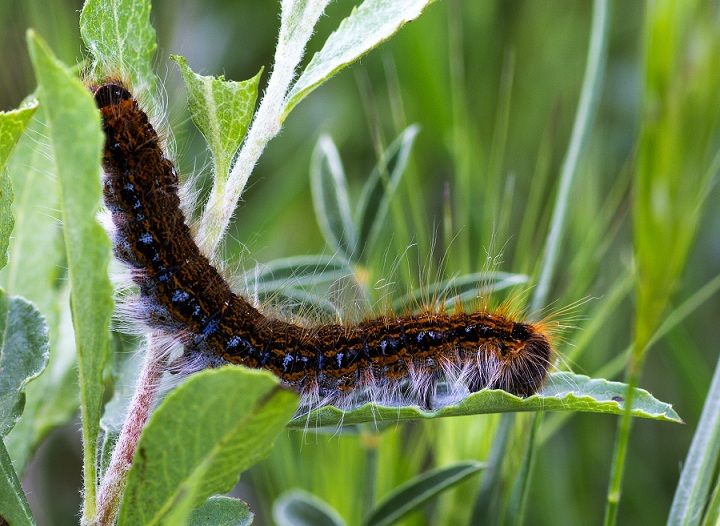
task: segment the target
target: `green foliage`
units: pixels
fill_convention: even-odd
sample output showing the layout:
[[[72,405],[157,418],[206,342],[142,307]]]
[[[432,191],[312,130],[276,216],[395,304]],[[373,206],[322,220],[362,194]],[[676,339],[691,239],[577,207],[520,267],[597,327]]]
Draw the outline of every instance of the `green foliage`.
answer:
[[[716,51],[720,45],[714,8],[701,2],[676,3],[662,0],[648,10],[645,32],[645,81],[643,97],[643,110],[636,168],[633,215],[635,257],[637,266],[637,298],[633,350],[626,374],[630,386],[637,385],[641,377],[647,352],[683,272],[702,217],[706,196],[720,169],[720,153],[717,149],[720,133],[720,60]],[[627,446],[631,428],[630,414],[626,414],[619,424],[606,511],[606,524],[616,524]],[[696,480],[690,499],[684,495],[688,484],[687,474],[681,480],[670,519],[700,519],[699,507],[708,499],[709,475],[705,473]],[[716,463],[717,449],[712,440],[690,451],[693,457],[708,455]],[[713,428],[713,415],[707,415],[702,431]],[[686,470],[695,470],[698,464],[694,461],[686,465]],[[711,407],[709,397],[705,409]]]
[[[217,526],[249,526],[253,521],[253,515],[247,504],[239,500],[226,497],[212,497],[197,509],[193,510],[188,523],[191,526],[204,526],[210,524]]]
[[[97,177],[103,138],[95,105],[89,92],[71,72],[54,57],[45,43],[30,31],[28,42],[35,72],[38,78],[40,98],[47,107],[48,131],[52,144],[56,168],[59,178],[67,262],[71,289],[70,301],[78,356],[81,409],[83,419],[84,477],[86,481],[84,517],[91,517],[95,514],[96,454],[104,387],[102,377],[108,343],[108,329],[113,307],[112,290],[106,271],[110,255],[110,244],[106,234],[97,222],[95,217],[100,201],[100,183]],[[85,141],[77,141],[79,135]]]
[[[44,316],[49,329],[50,356],[46,372],[27,386],[24,415],[6,438],[6,445],[13,460],[15,469],[21,474],[31,455],[50,430],[65,423],[73,416],[78,406],[77,372],[75,350],[68,310],[68,287],[63,278],[63,269],[66,265],[63,252],[57,194],[57,178],[49,175],[53,172],[52,156],[47,145],[39,145],[35,137],[46,132],[44,110],[40,107],[8,163],[8,171],[11,175],[15,197],[14,205],[15,223],[9,251],[12,255],[1,277],[4,288],[31,301]]]
[[[133,461],[118,521],[118,525],[183,523],[191,511],[212,495],[229,491],[237,482],[240,473],[269,453],[274,441],[297,406],[297,395],[281,388],[277,379],[268,373],[235,367],[200,372],[171,393],[156,410],[141,436]]]
[[[14,224],[14,220],[10,208],[13,198],[11,181],[5,168],[8,158],[22,135],[30,119],[37,109],[37,103],[34,102],[23,108],[9,112],[0,112],[0,269],[7,264],[7,250]]]
[[[191,71],[184,57],[172,56],[171,58],[177,63],[188,91],[188,104],[193,121],[203,135],[213,155],[215,182],[221,192],[228,174],[232,160],[244,137],[253,115],[262,69],[255,77],[243,82],[226,81],[222,75],[218,77],[201,76]]]
[[[296,490],[284,494],[276,500],[273,506],[273,520],[280,526],[344,526],[345,522],[333,508],[318,498],[306,492],[300,490]]]
[[[716,469],[720,447],[720,367],[717,366],[702,415],[699,423],[678,484],[668,521],[675,524],[698,524],[702,516],[698,511],[705,508],[710,492],[710,486]],[[711,524],[716,523],[718,518],[717,483],[712,493],[713,497],[706,514],[706,523]]]
[[[354,216],[350,208],[344,171],[341,160],[331,139],[321,137],[314,153],[311,174],[313,197],[317,219],[329,245],[352,263],[365,263],[372,256],[377,244],[380,232],[384,225],[390,203],[406,170],[409,157],[418,129],[415,125],[406,129],[387,149],[365,182]]]
[[[92,76],[99,78],[110,76],[118,76],[123,80],[127,80],[134,89],[153,98],[157,80],[152,65],[157,46],[155,30],[150,22],[151,1],[147,0],[130,2],[123,0],[87,0],[80,15],[80,31],[86,47],[92,54]]]
[[[35,522],[17,476],[13,468],[11,459],[3,443],[0,439],[0,520],[4,524],[9,524],[15,526],[35,525]]]
[[[556,373],[551,375],[538,393],[526,398],[521,398],[500,390],[484,390],[470,395],[456,404],[445,406],[438,410],[428,411],[415,406],[403,407],[392,407],[368,404],[352,410],[345,411],[332,407],[325,407],[295,419],[290,423],[290,427],[303,428],[308,425],[324,427],[365,423],[391,423],[403,420],[424,419],[522,411],[579,411],[621,414],[625,411],[624,397],[627,391],[627,384],[592,378],[570,373]],[[646,391],[637,389],[632,412],[634,416],[679,423],[683,422],[670,405],[659,401]]]
[[[41,315],[33,305],[22,298],[16,297],[8,297],[4,292],[0,291],[0,370],[2,374],[0,378],[0,437],[5,437],[12,428],[23,410],[25,402],[24,391],[27,383],[34,379],[45,369],[48,359],[48,335],[47,326]]]
[[[398,487],[380,503],[372,509],[368,516],[364,521],[365,525],[384,526],[394,524],[400,519],[416,510],[429,500],[463,481],[483,469],[486,465],[476,462],[463,462],[436,469],[420,475]]]
[[[416,0],[401,2],[396,2],[385,0],[366,0],[358,7],[340,24],[338,28],[326,41],[322,48],[312,59],[295,83],[287,96],[285,116],[304,98],[313,90],[343,68],[354,62],[393,35],[405,24],[419,17],[432,0]]]
[[[25,389],[28,383],[37,377],[46,368],[48,357],[48,337],[47,326],[41,314],[31,303],[20,297],[10,297],[0,288],[0,486],[0,520],[3,524],[24,525],[33,525],[34,521],[11,458],[5,446],[4,439],[22,413],[25,403]],[[37,103],[31,102],[22,109],[0,113],[0,268],[7,264],[7,249],[14,223],[11,207],[13,199],[12,185],[5,166],[11,154],[25,130],[29,120],[37,108]]]
[[[242,479],[254,485],[254,508],[272,507],[277,524],[350,524],[400,520],[403,525],[520,522],[577,523],[600,513],[598,499],[609,461],[608,427],[615,420],[579,412],[602,412],[679,423],[679,415],[659,398],[671,399],[692,426],[709,379],[706,328],[695,325],[720,281],[686,284],[680,278],[712,258],[706,242],[700,259],[691,252],[718,169],[718,22],[707,2],[658,2],[646,11],[644,62],[622,53],[624,24],[641,27],[636,7],[616,5],[608,79],[587,75],[579,111],[575,110],[591,16],[586,6],[521,3],[511,11],[498,2],[441,2],[378,53],[369,55],[355,76],[340,76],[317,108],[316,88],[424,13],[429,1],[367,0],[353,10],[325,0],[283,1],[275,63],[263,62],[271,74],[257,113],[253,113],[261,74],[239,83],[191,72],[183,57],[174,57],[187,88],[190,116],[208,144],[214,170],[213,186],[197,230],[207,253],[217,259],[222,238],[233,255],[237,236],[264,265],[239,277],[260,302],[279,300],[307,319],[350,319],[386,307],[400,313],[420,308],[476,307],[490,289],[519,309],[531,302],[530,319],[571,304],[558,318],[568,327],[557,341],[559,354],[573,368],[607,380],[555,371],[539,394],[523,399],[498,391],[482,391],[437,411],[369,405],[345,412],[329,406],[290,421],[289,427],[305,432],[282,433],[297,401],[268,375],[234,368],[203,372],[169,393],[143,431],[125,488],[119,523],[249,524],[253,519],[245,502],[213,495],[230,489],[244,471],[275,448],[269,458]],[[0,253],[11,255],[0,279],[13,296],[2,295],[7,331],[0,349],[0,380],[0,431],[8,434],[0,448],[0,516],[13,524],[34,524],[17,477],[48,430],[71,419],[80,392],[85,450],[84,521],[93,522],[96,473],[104,476],[120,430],[139,361],[127,360],[137,342],[116,341],[114,367],[103,363],[111,303],[106,271],[109,246],[96,223],[100,134],[92,97],[34,33],[28,40],[39,86],[40,109],[31,104],[10,114],[10,128],[0,127],[0,165],[6,161],[16,195],[14,236],[9,178],[0,180]],[[89,53],[92,80],[119,75],[145,104],[158,109],[156,43],[149,2],[88,0],[80,17],[80,32]],[[660,429],[652,439],[679,445],[652,459],[644,440],[629,441],[629,424],[620,435],[631,456],[618,455],[614,480],[621,480],[628,462],[627,522],[658,522],[670,505],[666,480],[675,477],[682,426],[651,422],[637,430]],[[717,387],[713,385],[671,510],[671,520],[711,524],[720,514],[720,485],[717,480]],[[673,377],[639,382],[648,346],[675,342]],[[238,231],[225,232],[251,172],[256,183],[238,216]],[[259,14],[243,4],[241,15],[216,17],[213,23],[233,27]],[[362,109],[371,128],[375,160],[356,142],[369,134],[362,125]],[[213,48],[223,71],[233,71],[242,53],[223,54]],[[97,439],[103,389],[111,386],[102,421],[102,445]],[[170,24],[166,6],[158,4],[153,17],[157,25]],[[48,342],[40,312],[46,317],[51,346],[47,371],[29,384],[45,365]],[[310,193],[302,185],[310,150],[320,134],[310,164]],[[35,118],[10,159],[8,155],[34,111]],[[81,377],[77,383],[72,325],[75,329]],[[612,523],[621,493],[611,485]],[[258,159],[283,124],[283,138]],[[363,109],[352,92],[353,80],[361,86]],[[629,315],[629,296],[636,286],[635,317]],[[323,241],[333,255],[291,255],[317,253]],[[625,370],[631,385],[611,381]],[[629,68],[645,78],[638,90]],[[511,289],[518,284],[531,289],[524,297]],[[374,75],[383,69],[387,93]],[[306,65],[300,60],[306,51],[316,51]],[[640,121],[612,121],[639,113]],[[9,341],[24,343],[9,355]],[[600,116],[592,129],[594,100]],[[673,309],[674,297],[691,298]],[[285,490],[300,486],[316,495]],[[316,215],[307,214],[311,194]],[[637,386],[650,386],[658,399]]]

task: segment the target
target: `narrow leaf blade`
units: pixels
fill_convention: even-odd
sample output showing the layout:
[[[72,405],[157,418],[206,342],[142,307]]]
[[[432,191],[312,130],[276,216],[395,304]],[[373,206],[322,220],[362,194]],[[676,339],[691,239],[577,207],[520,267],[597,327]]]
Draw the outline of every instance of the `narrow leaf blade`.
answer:
[[[51,140],[61,192],[61,204],[68,272],[71,289],[71,306],[79,365],[80,394],[83,432],[85,482],[85,516],[89,518],[95,509],[95,461],[103,392],[102,372],[108,345],[110,318],[113,310],[112,289],[107,273],[107,267],[110,256],[110,241],[96,219],[101,194],[99,171],[101,150],[104,140],[100,127],[100,118],[95,104],[89,92],[73,74],[55,58],[45,43],[30,30],[28,37],[31,58],[38,81],[41,102],[46,106],[49,136]]]
[[[328,38],[323,47],[311,60],[288,94],[285,112],[286,116],[296,104],[318,86],[336,73],[391,37],[405,24],[419,17],[432,0],[406,0],[402,1],[382,0],[365,0],[359,7],[355,8],[347,18],[343,20],[337,30]]]
[[[716,471],[718,457],[720,453],[720,360],[717,364],[711,385],[705,400],[705,404],[680,476],[668,518],[668,524],[698,524],[701,517],[699,510],[703,509],[708,501],[711,482]]]
[[[485,467],[483,463],[467,461],[436,469],[419,475],[397,488],[381,502],[371,510],[364,523],[370,526],[384,526],[394,524],[417,509],[432,498],[462,482]]]
[[[308,256],[297,256],[273,260],[261,266],[257,270],[246,272],[242,278],[244,284],[248,290],[258,289],[268,291],[280,290],[289,286],[299,287],[336,281],[351,275],[351,270],[347,262],[337,257],[320,255],[312,255]]]
[[[363,257],[367,257],[382,228],[392,198],[405,171],[411,150],[419,130],[419,126],[413,125],[405,129],[401,134],[387,149],[366,182],[357,210],[359,231],[358,238],[358,249]]]
[[[275,502],[273,506],[273,519],[278,526],[345,526],[345,523],[336,511],[328,504],[322,500],[304,491],[294,490],[281,495]]]
[[[2,439],[0,439],[0,524],[4,525],[21,526],[33,526],[35,522],[16,473],[13,468],[11,459],[4,445]]]
[[[310,174],[312,195],[316,218],[328,245],[335,251],[340,253],[347,259],[351,259],[356,249],[357,243],[357,233],[352,218],[345,174],[339,154],[333,141],[329,136],[323,135],[319,139],[312,157]]]

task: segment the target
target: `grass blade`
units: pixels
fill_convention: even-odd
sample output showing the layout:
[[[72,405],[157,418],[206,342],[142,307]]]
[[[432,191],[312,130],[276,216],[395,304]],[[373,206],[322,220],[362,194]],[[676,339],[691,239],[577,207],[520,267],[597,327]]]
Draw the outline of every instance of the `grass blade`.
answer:
[[[668,524],[683,524],[688,525],[699,524],[702,517],[702,512],[710,497],[709,492],[712,479],[715,472],[720,450],[720,361],[718,361],[710,388],[706,397],[704,407],[682,470],[673,501],[668,519]]]
[[[273,506],[273,518],[278,526],[345,526],[345,522],[331,506],[320,499],[304,491],[295,490],[286,493],[276,500]]]
[[[388,526],[396,523],[434,497],[462,482],[485,467],[481,462],[467,461],[436,469],[419,475],[397,488],[380,503],[372,509],[364,523],[369,526]]]
[[[315,215],[328,245],[335,251],[340,252],[346,259],[351,260],[357,246],[357,231],[352,219],[346,178],[340,157],[335,144],[329,136],[323,135],[319,139],[313,154],[310,173],[313,202],[315,209]]]

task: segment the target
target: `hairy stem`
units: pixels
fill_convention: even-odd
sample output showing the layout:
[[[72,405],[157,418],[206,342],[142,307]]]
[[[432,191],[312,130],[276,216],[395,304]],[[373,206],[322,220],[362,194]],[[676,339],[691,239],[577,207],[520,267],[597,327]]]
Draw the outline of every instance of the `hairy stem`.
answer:
[[[109,466],[101,483],[98,495],[98,511],[94,520],[91,524],[95,526],[108,526],[113,524],[119,508],[127,477],[140,435],[149,417],[152,406],[156,398],[159,382],[166,356],[160,349],[155,338],[151,335],[148,342],[148,348],[143,368],[138,379],[134,394],[116,446],[113,453]]]
[[[309,0],[303,7],[299,1],[285,0],[282,4],[282,14],[280,33],[276,50],[274,67],[264,96],[249,128],[243,145],[236,158],[227,180],[217,176],[202,218],[198,237],[201,249],[204,253],[210,255],[214,254],[228,226],[241,194],[259,158],[269,141],[277,135],[281,128],[285,115],[286,97],[293,81],[295,73],[318,19],[330,0]]]

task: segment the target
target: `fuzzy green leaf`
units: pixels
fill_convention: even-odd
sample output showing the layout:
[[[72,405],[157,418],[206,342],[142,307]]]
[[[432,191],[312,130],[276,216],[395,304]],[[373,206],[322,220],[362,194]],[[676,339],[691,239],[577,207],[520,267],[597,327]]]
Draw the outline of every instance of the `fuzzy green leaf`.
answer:
[[[388,526],[394,524],[417,509],[432,498],[462,482],[485,467],[485,464],[472,461],[466,461],[443,467],[421,474],[395,489],[381,502],[371,510],[364,523],[369,526]]]
[[[322,500],[304,491],[296,490],[287,492],[279,497],[273,505],[273,519],[278,526],[345,526],[345,522],[331,506]]]
[[[5,169],[5,165],[23,133],[30,119],[38,107],[37,101],[33,101],[24,107],[8,112],[0,112],[0,269],[7,264],[7,252],[11,234],[14,226],[14,220],[11,210],[11,206],[13,199],[13,193],[11,181]]]
[[[2,439],[0,439],[0,525],[23,526],[31,526],[35,524],[28,504],[16,473],[13,468],[11,459],[4,445]]]
[[[366,404],[353,410],[343,411],[335,407],[324,407],[292,420],[288,427],[295,428],[305,428],[308,423],[320,427],[391,421],[418,419],[430,419],[443,417],[526,411],[575,411],[622,414],[625,409],[623,401],[627,391],[627,384],[568,373],[552,373],[539,393],[526,398],[520,398],[504,391],[486,389],[470,395],[456,404],[433,410],[423,410],[416,406],[394,407]],[[645,390],[636,389],[632,415],[639,417],[678,423],[683,422],[670,405],[659,401]]]
[[[253,523],[254,515],[251,511],[246,503],[238,499],[223,496],[209,498],[204,504],[191,513],[189,523],[190,526],[204,526],[208,525],[219,526],[249,526]]]
[[[240,473],[268,454],[276,437],[280,433],[297,406],[297,395],[280,387],[278,380],[269,373],[232,366],[199,372],[170,394],[157,409],[141,435],[128,478],[118,522],[119,526],[141,524],[147,525],[183,523],[192,509],[214,494],[227,492],[237,483]]]
[[[319,139],[313,154],[310,172],[312,194],[316,217],[328,245],[335,251],[340,253],[347,259],[351,259],[357,245],[357,231],[352,219],[346,178],[341,160],[335,144],[329,136],[323,135]]]
[[[232,159],[243,140],[253,116],[262,69],[257,75],[250,79],[242,82],[226,81],[222,75],[218,77],[200,75],[193,72],[187,64],[186,60],[183,56],[172,55],[171,57],[178,65],[188,93],[189,108],[193,122],[205,138],[213,156],[215,180],[223,182],[227,179]]]
[[[0,439],[8,433],[23,410],[25,400],[24,391],[26,384],[42,372],[47,364],[49,353],[48,328],[42,316],[33,305],[22,298],[8,296],[0,290]]]
[[[80,16],[80,30],[83,41],[94,57],[93,68],[93,75],[97,77],[118,76],[122,79],[129,81],[134,90],[154,94],[157,80],[152,67],[154,54],[157,47],[155,30],[150,22],[151,0],[86,0]]]
[[[101,151],[104,140],[100,127],[100,117],[90,93],[72,73],[55,58],[45,43],[31,30],[27,35],[31,58],[38,81],[40,100],[46,107],[47,123],[60,185],[61,204],[68,272],[71,289],[70,301],[78,356],[84,451],[84,480],[88,482],[85,492],[85,514],[93,513],[95,508],[94,496],[95,460],[103,391],[102,372],[108,347],[109,323],[113,308],[112,288],[107,275],[107,267],[110,256],[110,241],[96,219],[101,193],[99,171]]]
[[[327,40],[320,51],[315,54],[288,94],[286,104],[285,115],[289,114],[296,104],[318,86],[343,68],[352,63],[391,37],[406,23],[419,17],[432,0],[366,0],[358,7],[353,9],[352,13],[343,21],[338,28]]]
[[[405,129],[402,133],[387,149],[378,163],[373,170],[364,187],[357,210],[357,223],[359,230],[357,247],[361,257],[365,258],[369,257],[373,245],[376,241],[381,230],[392,198],[405,171],[413,144],[419,130],[419,126],[413,125]]]

